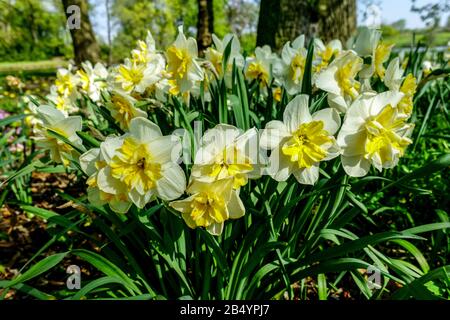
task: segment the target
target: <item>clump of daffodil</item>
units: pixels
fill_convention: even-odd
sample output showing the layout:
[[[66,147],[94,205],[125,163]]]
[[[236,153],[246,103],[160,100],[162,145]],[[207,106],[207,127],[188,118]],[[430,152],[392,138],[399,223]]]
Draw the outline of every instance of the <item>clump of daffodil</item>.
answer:
[[[321,40],[316,38],[314,41],[315,50],[314,51],[314,55],[313,68],[314,72],[318,73],[327,67],[335,57],[337,57],[342,51],[342,43],[338,40],[331,40],[326,46]]]
[[[233,187],[234,182],[232,178],[228,178],[209,182],[204,182],[194,179],[189,185],[186,191],[190,196],[183,200],[174,201],[170,203],[171,207],[180,212],[183,219],[188,226],[193,229],[199,227],[204,227],[210,233],[214,235],[221,235],[225,221],[229,219],[237,219],[245,215],[245,208],[237,192]]]
[[[283,115],[283,122],[278,120],[270,121],[262,132],[260,141],[261,147],[272,151],[270,157],[267,171],[276,181],[285,181],[293,174],[296,179],[301,183],[311,185],[315,184],[319,176],[319,165],[321,161],[326,161],[334,158],[339,155],[339,150],[334,135],[340,127],[340,117],[336,110],[329,108],[318,111],[311,116],[309,109],[309,98],[306,94],[297,96],[287,105]]]
[[[131,119],[128,133],[112,141],[105,148],[108,155],[105,159],[107,165],[104,171],[99,171],[97,178],[97,183],[100,189],[105,192],[115,194],[115,190],[120,186],[115,182],[119,181],[121,185],[125,185],[129,199],[137,206],[141,208],[156,197],[166,200],[172,200],[177,198],[184,192],[186,185],[186,179],[183,171],[177,163],[181,150],[181,143],[178,137],[172,135],[163,136],[159,127],[148,119],[141,117]]]
[[[335,108],[339,111],[345,113],[352,102],[360,95],[361,83],[355,79],[358,73],[362,69],[363,61],[354,51],[348,51],[343,53],[332,62],[327,68],[317,75],[316,82],[316,86],[324,91],[328,92],[328,102],[330,106]]]
[[[266,45],[262,47],[257,47],[255,50],[254,56],[248,58],[246,62],[245,74],[248,80],[257,80],[262,88],[266,88],[270,84],[272,75],[271,76],[272,67],[277,60],[276,54],[272,53],[271,48]]]
[[[365,94],[355,101],[346,113],[343,125],[338,135],[337,141],[342,150],[341,160],[344,169],[347,174],[353,177],[361,177],[367,174],[371,166],[373,166],[380,171],[387,168],[392,168],[396,166],[401,156],[403,156],[408,145],[412,143],[409,137],[413,128],[412,124],[406,123],[406,117],[398,111],[397,106],[404,96],[403,92],[389,91],[380,94],[368,93]]]
[[[220,124],[212,129],[206,131],[200,142],[200,147],[196,153],[192,170],[191,177],[195,179],[207,182],[211,182],[232,177],[234,189],[238,189],[248,183],[248,179],[260,176],[260,168],[263,161],[260,155],[258,143],[258,135],[256,129],[250,129],[246,133],[233,126],[224,124]]]
[[[288,94],[294,95],[300,92],[302,87],[302,82],[305,70],[306,64],[307,51],[304,46],[305,36],[300,36],[291,43],[289,42],[284,45],[281,56],[274,68],[274,72],[281,81],[282,84],[285,88]]]
[[[413,107],[413,99],[416,92],[417,87],[417,83],[415,77],[411,73],[404,77],[403,76],[404,71],[400,67],[399,58],[394,58],[390,63],[386,71],[386,74],[384,80],[385,85],[392,91],[401,91],[404,95],[398,104],[397,108],[400,114],[404,114],[406,117],[410,117],[412,113]]]
[[[87,191],[88,200],[94,205],[101,206],[108,204],[113,211],[120,213],[126,213],[132,204],[128,197],[128,192],[125,184],[111,175],[111,171],[107,164],[114,155],[110,150],[120,143],[119,138],[108,137],[105,141],[101,143],[100,148],[94,148],[81,155],[79,159],[81,169],[89,176],[87,183],[88,186]],[[98,178],[100,174],[102,179],[101,184],[104,189],[99,188]],[[104,182],[108,180],[108,184]]]
[[[82,91],[88,95],[92,101],[97,102],[101,99],[101,90],[105,89],[107,86],[108,71],[104,65],[100,63],[96,63],[95,66],[92,66],[92,62],[87,61],[82,64],[82,69],[78,70],[76,74],[79,79],[79,83]]]
[[[76,132],[82,130],[82,120],[80,116],[67,116],[59,110],[47,105],[42,105],[36,109],[37,116],[41,121],[41,123],[37,125],[35,139],[38,145],[44,149],[49,150],[51,158],[54,162],[63,164],[67,167],[71,160],[79,154],[71,145],[82,147],[82,143]],[[52,131],[68,140],[72,145],[66,143],[55,135],[52,135]]]
[[[188,38],[184,35],[182,26],[180,25],[178,35],[174,43],[168,47],[166,51],[167,63],[167,74],[169,81],[170,88],[169,93],[175,95],[188,93],[195,83],[204,80],[204,73],[198,61],[198,50],[196,41],[192,37]]]
[[[125,92],[116,90],[111,92],[110,100],[105,104],[110,111],[113,118],[118,124],[122,130],[128,130],[132,119],[138,117],[147,117],[146,112],[136,107],[135,106],[137,100]]]

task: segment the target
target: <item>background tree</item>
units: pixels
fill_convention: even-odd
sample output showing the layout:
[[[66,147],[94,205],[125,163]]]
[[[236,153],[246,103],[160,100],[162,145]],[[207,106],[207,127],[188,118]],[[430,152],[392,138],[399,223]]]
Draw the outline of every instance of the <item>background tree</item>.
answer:
[[[37,60],[47,59],[57,56],[66,56],[70,55],[70,43],[68,37],[68,33],[64,28],[65,18],[61,8],[57,7],[55,1],[51,0],[0,0],[0,61]],[[61,5],[58,0],[57,4]]]
[[[279,49],[287,41],[292,40],[300,34],[304,34],[309,38],[316,36],[320,37],[326,41],[336,38],[345,41],[353,34],[356,29],[356,0],[301,0],[297,1],[283,0],[261,0],[260,10],[257,33],[257,45],[269,44],[273,49]]]
[[[75,61],[78,65],[87,60],[88,60],[94,63],[100,60],[100,48],[95,37],[89,17],[89,10],[87,0],[62,0],[64,11],[68,20],[72,14],[68,12],[67,8],[72,5],[77,5],[80,9],[80,13],[81,17],[79,29],[70,29],[74,51]]]
[[[207,47],[211,46],[212,40],[212,35],[214,32],[214,21],[213,4],[213,0],[197,0],[198,4],[197,32],[197,40],[198,48],[201,54]]]

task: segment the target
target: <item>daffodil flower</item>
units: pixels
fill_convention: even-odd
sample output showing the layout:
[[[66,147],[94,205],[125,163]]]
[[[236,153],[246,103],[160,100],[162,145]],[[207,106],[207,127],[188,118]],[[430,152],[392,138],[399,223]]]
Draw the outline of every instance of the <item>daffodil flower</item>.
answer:
[[[115,181],[119,181],[126,186],[129,199],[137,206],[141,208],[156,197],[166,200],[172,200],[179,197],[185,191],[186,181],[184,173],[180,166],[176,163],[180,157],[181,143],[178,137],[172,135],[168,136],[163,136],[159,127],[147,119],[139,117],[130,120],[129,132],[121,137],[110,140],[104,148],[104,156],[107,166],[98,172],[97,183],[102,191],[113,194],[117,194],[119,186]]]
[[[48,130],[53,131],[62,136],[75,145],[82,146],[81,139],[77,136],[76,132],[82,130],[82,120],[80,116],[71,116],[67,117],[64,113],[50,106],[43,105],[36,109],[38,118],[43,122],[37,126],[35,139],[39,146],[50,151],[51,159],[57,163],[62,163],[66,166],[68,166],[70,161],[77,153],[72,146],[51,135]]]
[[[401,91],[404,95],[400,102],[398,103],[397,108],[400,114],[404,114],[408,118],[411,116],[413,108],[413,99],[416,92],[417,87],[417,83],[415,77],[411,73],[404,77],[403,76],[404,71],[400,67],[399,58],[394,58],[390,63],[386,71],[384,82],[389,89],[393,91]]]
[[[79,79],[79,82],[81,86],[81,90],[87,94],[91,99],[92,101],[97,102],[100,100],[101,94],[101,90],[107,87],[106,79],[108,78],[108,72],[105,66],[101,63],[97,63],[93,67],[91,62],[87,61],[82,64],[82,69],[78,70],[76,74]]]
[[[77,87],[79,79],[72,73],[72,65],[67,69],[63,68],[59,68],[57,71],[55,83],[56,90],[59,95],[65,97],[71,97],[77,94]]]
[[[368,93],[363,95],[353,103],[346,114],[343,125],[338,135],[337,141],[342,150],[342,154],[341,158],[344,169],[349,176],[356,177],[366,176],[372,164],[379,172],[384,168],[392,168],[396,166],[400,158],[404,153],[407,146],[413,142],[409,137],[414,125],[406,123],[406,118],[398,111],[397,106],[404,96],[403,92],[389,91],[379,94]]]
[[[245,208],[236,190],[233,189],[233,179],[229,178],[210,182],[203,182],[195,179],[191,182],[186,191],[190,196],[183,200],[174,201],[170,203],[171,207],[180,212],[183,219],[188,226],[193,229],[199,227],[205,227],[208,232],[214,235],[221,235],[225,221],[229,219],[237,219],[245,215]]]
[[[240,44],[238,39],[236,35],[230,34],[226,34],[222,40],[218,38],[214,33],[212,37],[214,45],[214,49],[213,47],[206,48],[205,55],[206,60],[210,61],[214,67],[216,71],[219,76],[223,76],[225,75],[229,77],[231,76],[231,68],[234,62],[238,68],[242,68],[244,65],[244,59],[240,52]],[[227,63],[226,70],[223,70],[222,61],[223,63],[223,55],[226,48],[231,40],[231,45],[229,58]]]
[[[51,86],[50,90],[50,94],[47,95],[46,98],[49,102],[53,103],[56,109],[60,110],[66,117],[70,114],[77,112],[79,109],[77,105],[76,104],[76,100],[77,96],[72,94],[73,95],[66,96],[58,93],[58,90],[56,86]]]
[[[180,26],[178,35],[174,43],[166,50],[167,62],[167,70],[169,81],[171,87],[169,91],[170,94],[175,95],[186,93],[192,88],[195,82],[204,80],[204,73],[197,60],[198,56],[197,44],[194,38],[186,38],[183,32],[182,26]]]
[[[319,162],[326,161],[334,158],[339,155],[339,149],[333,136],[340,127],[340,117],[336,110],[329,108],[320,110],[312,115],[310,114],[308,102],[309,98],[306,94],[297,96],[287,105],[283,115],[283,122],[278,120],[270,121],[262,132],[260,141],[261,147],[271,151],[267,172],[277,181],[286,181],[292,173],[301,184],[307,184],[311,185],[315,184],[319,176]]]
[[[125,59],[125,62],[116,69],[114,74],[115,82],[124,91],[131,93],[131,92],[142,93],[148,88],[152,86],[159,81],[160,81],[163,75],[164,66],[164,60],[161,55],[145,64],[137,63],[135,60]]]
[[[359,96],[360,92],[361,84],[355,79],[358,73],[362,68],[363,60],[352,51],[347,51],[338,57],[324,70],[317,76],[316,82],[316,86],[324,91],[328,92],[328,102],[330,106],[335,108],[339,111],[345,113],[350,104]]]
[[[248,79],[253,80],[259,81],[261,87],[266,88],[270,84],[271,80],[271,71],[272,67],[277,60],[276,54],[272,53],[270,46],[264,45],[266,46],[256,48],[254,56],[247,59],[246,65],[246,69],[245,74]]]
[[[326,45],[318,38],[314,39],[314,44],[315,48],[314,53],[313,69],[316,75],[317,74],[327,67],[332,61],[335,58],[342,52],[342,43],[338,40],[332,40]]]
[[[107,163],[103,155],[108,154],[107,150],[105,150],[109,145],[111,140],[116,139],[108,137],[100,146],[100,148],[94,148],[81,155],[79,159],[81,169],[89,176],[87,183],[87,194],[89,202],[97,206],[102,206],[108,204],[113,211],[119,213],[126,213],[132,204],[128,197],[126,185],[121,181],[116,179],[111,176],[111,170],[105,170]],[[104,177],[109,181],[109,185],[113,185],[115,186],[112,193],[105,192],[99,188],[98,181],[98,175],[101,170],[103,170],[102,175]],[[111,191],[110,186],[107,190]]]
[[[263,160],[260,155],[258,143],[258,135],[256,129],[251,129],[244,133],[236,127],[230,125],[220,124],[215,127],[205,132],[200,143],[201,146],[196,153],[191,175],[194,179],[209,182],[233,177],[233,187],[237,189],[247,184],[249,178],[259,177]]]
[[[147,116],[146,112],[134,106],[138,101],[131,96],[124,92],[116,91],[111,92],[111,99],[105,104],[110,111],[112,116],[123,130],[129,130],[130,121],[134,118],[139,117],[145,117]]]
[[[300,92],[302,87],[302,82],[305,70],[307,51],[304,46],[304,36],[300,36],[291,43],[289,42],[285,44],[282,51],[281,58],[275,66],[274,68],[274,72],[281,81],[282,85],[285,87],[288,94],[294,95]]]

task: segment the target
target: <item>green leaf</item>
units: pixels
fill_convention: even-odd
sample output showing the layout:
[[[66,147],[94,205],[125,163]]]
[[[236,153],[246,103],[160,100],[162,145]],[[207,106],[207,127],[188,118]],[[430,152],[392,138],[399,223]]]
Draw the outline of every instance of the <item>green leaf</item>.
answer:
[[[68,252],[63,252],[65,253],[60,253],[49,256],[41,260],[31,267],[25,272],[21,275],[6,284],[6,287],[12,287],[20,283],[22,283],[34,278],[46,272],[54,267],[60,263],[64,259]]]

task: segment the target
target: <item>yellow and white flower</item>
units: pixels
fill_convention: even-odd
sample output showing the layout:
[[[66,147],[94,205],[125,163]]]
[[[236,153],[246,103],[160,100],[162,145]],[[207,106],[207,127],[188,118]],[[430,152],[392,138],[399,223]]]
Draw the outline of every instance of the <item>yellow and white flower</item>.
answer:
[[[172,135],[163,136],[160,129],[157,125],[145,118],[139,117],[130,120],[129,133],[110,142],[105,148],[105,159],[107,166],[104,171],[99,171],[97,181],[100,190],[116,195],[118,186],[115,181],[119,181],[126,185],[128,197],[137,207],[142,208],[156,196],[164,200],[172,200],[177,198],[184,192],[186,185],[186,179],[183,171],[177,163],[181,150],[181,143],[178,137]],[[108,178],[113,177],[114,181]]]
[[[138,101],[128,94],[117,90],[112,92],[110,100],[106,104],[107,108],[111,111],[111,115],[114,119],[119,125],[122,130],[129,130],[130,121],[134,118],[139,117],[147,117],[146,112],[134,106]]]
[[[72,73],[72,67],[73,66],[69,65],[68,69],[63,68],[59,68],[57,71],[55,83],[56,92],[59,96],[67,98],[68,97],[72,98],[78,94],[77,90],[77,86],[79,82],[79,78]]]
[[[167,70],[169,81],[171,87],[169,91],[170,94],[175,95],[187,93],[193,86],[195,82],[203,81],[204,77],[204,73],[197,60],[198,54],[197,44],[194,38],[186,38],[183,32],[182,26],[180,26],[178,35],[174,43],[166,50],[167,62]]]
[[[66,96],[58,93],[58,90],[56,86],[52,86],[51,85],[50,92],[46,97],[46,99],[54,104],[55,108],[59,110],[64,113],[64,115],[68,116],[70,114],[77,112],[79,109],[77,105],[76,104],[76,95],[71,94],[73,95]]]
[[[224,124],[220,124],[211,129],[207,130],[201,140],[200,147],[196,153],[191,175],[192,178],[203,181],[208,182],[229,178],[233,178],[233,187],[237,189],[247,184],[249,178],[254,178],[260,176],[260,170],[263,160],[260,155],[258,141],[258,134],[255,128],[251,129],[244,133],[239,129],[233,126]]]
[[[400,102],[398,103],[397,107],[400,114],[404,114],[408,118],[411,116],[413,108],[413,99],[416,92],[417,86],[417,82],[415,78],[411,73],[404,77],[403,76],[404,71],[400,67],[399,58],[394,58],[390,63],[386,71],[384,82],[389,89],[393,91],[401,91],[404,95]]]
[[[289,95],[295,95],[301,91],[302,84],[305,68],[307,54],[307,50],[304,46],[304,36],[302,35],[293,41],[291,45],[290,41],[284,45],[282,52],[281,57],[274,67],[274,72],[279,79]]]
[[[135,92],[138,93],[143,93],[148,88],[152,86],[159,81],[160,81],[163,75],[164,66],[164,61],[161,55],[156,55],[160,57],[150,61],[145,64],[137,63],[135,60],[125,59],[125,62],[116,69],[114,75],[115,83],[123,90],[129,93]]]
[[[254,56],[247,59],[246,64],[245,74],[247,79],[259,81],[261,87],[266,88],[270,84],[272,75],[271,74],[271,70],[272,66],[277,60],[276,54],[272,53],[270,46],[264,45],[266,46],[256,48]]]
[[[227,76],[231,81],[231,69],[234,62],[238,68],[243,68],[245,60],[240,52],[240,44],[238,39],[236,35],[230,34],[226,34],[222,40],[218,38],[214,33],[212,37],[215,48],[210,47],[206,49],[205,54],[206,60],[210,61],[214,67],[216,72],[220,76]],[[227,63],[226,70],[222,70],[223,68],[222,64],[224,52],[226,48],[231,40],[231,48],[229,58]]]
[[[92,101],[97,102],[100,100],[101,94],[101,90],[106,89],[107,85],[106,79],[108,78],[108,71],[104,65],[100,63],[96,63],[95,66],[92,66],[92,62],[87,61],[82,64],[82,69],[78,70],[76,74],[79,79],[80,86],[82,91],[86,93],[91,99]]]
[[[355,79],[359,71],[362,69],[363,61],[354,51],[348,51],[343,53],[338,57],[324,70],[318,74],[316,81],[316,86],[324,91],[328,92],[328,102],[331,107],[335,108],[339,111],[345,113],[350,105],[360,94],[361,84]]]
[[[328,66],[332,61],[334,59],[343,51],[342,44],[339,40],[331,40],[326,46],[321,40],[316,38],[314,41],[315,48],[314,53],[313,69],[316,74],[320,72],[324,69],[328,67]]]
[[[35,138],[39,146],[50,151],[51,159],[57,163],[62,163],[66,166],[68,165],[70,160],[76,156],[77,152],[72,146],[55,137],[49,133],[49,130],[53,131],[65,138],[73,144],[82,147],[82,141],[75,132],[82,130],[82,120],[80,116],[71,116],[67,117],[64,113],[50,106],[42,105],[36,111],[39,118],[42,122],[36,129],[36,136]]]
[[[309,109],[309,98],[306,94],[297,96],[287,105],[283,115],[283,122],[278,120],[270,121],[261,133],[260,145],[267,150],[272,150],[269,161],[268,174],[278,181],[286,181],[292,173],[301,184],[307,184],[311,185],[315,184],[319,176],[319,162],[326,161],[334,158],[339,155],[339,150],[334,135],[340,127],[340,117],[336,110],[329,108],[321,110],[311,115]]]
[[[237,219],[245,215],[245,208],[236,190],[233,189],[233,178],[227,179],[217,180],[213,182],[203,182],[195,179],[191,182],[186,191],[190,196],[183,200],[174,201],[170,203],[171,207],[180,212],[185,222],[190,228],[205,227],[208,232],[214,235],[219,235],[222,233],[224,222],[229,219]]]
[[[88,200],[94,205],[101,206],[108,204],[112,210],[118,213],[126,213],[129,209],[132,203],[128,198],[126,185],[119,180],[111,176],[111,170],[107,168],[107,162],[104,156],[108,157],[108,150],[110,143],[114,144],[113,140],[119,138],[114,138],[108,137],[100,146],[100,148],[94,148],[81,155],[79,159],[81,168],[89,177],[87,181],[88,186],[87,191]],[[111,192],[111,194],[100,189],[98,183],[98,176],[100,171],[102,171],[101,175],[109,182],[106,189]],[[109,187],[113,184],[114,188]]]
[[[409,136],[413,128],[413,124],[408,124],[404,115],[399,112],[397,106],[404,96],[403,92],[390,91],[379,94],[367,93],[354,102],[347,112],[345,117],[344,122],[337,139],[338,143],[342,150],[342,154],[341,158],[343,167],[347,174],[353,177],[361,177],[366,175],[372,164],[379,172],[384,168],[392,168],[396,166],[400,158],[404,153],[407,146],[412,143]]]

